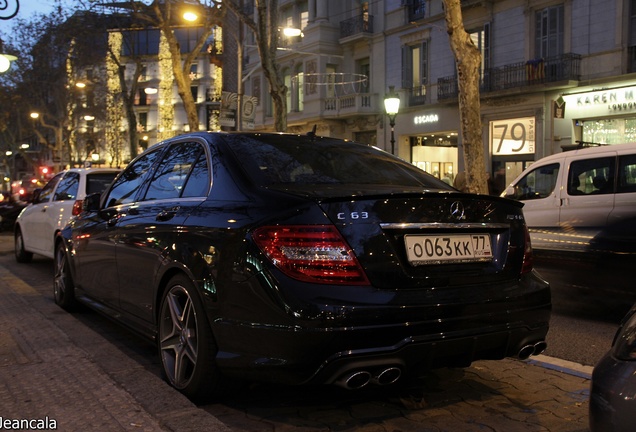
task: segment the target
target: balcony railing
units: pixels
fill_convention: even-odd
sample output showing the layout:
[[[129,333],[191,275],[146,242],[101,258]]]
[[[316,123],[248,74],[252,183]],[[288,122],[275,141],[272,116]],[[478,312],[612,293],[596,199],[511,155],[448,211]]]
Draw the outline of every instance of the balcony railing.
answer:
[[[324,104],[323,109],[325,115],[336,115],[341,116],[351,114],[373,113],[377,110],[376,103],[377,95],[370,93],[353,93],[351,94],[335,97],[328,97],[324,99]]]
[[[581,58],[579,54],[568,53],[558,56],[542,59],[530,60],[526,62],[515,63],[485,70],[479,91],[490,92],[567,80],[579,80]],[[439,77],[437,84],[437,100],[456,98],[458,94],[457,76]]]
[[[426,100],[427,88],[425,84],[420,86],[415,86],[411,88],[407,89],[408,101],[409,106],[413,106],[422,105],[426,104]]]
[[[350,37],[356,35],[363,33],[373,33],[373,16],[371,15],[365,14],[348,19],[340,22],[340,38]]]

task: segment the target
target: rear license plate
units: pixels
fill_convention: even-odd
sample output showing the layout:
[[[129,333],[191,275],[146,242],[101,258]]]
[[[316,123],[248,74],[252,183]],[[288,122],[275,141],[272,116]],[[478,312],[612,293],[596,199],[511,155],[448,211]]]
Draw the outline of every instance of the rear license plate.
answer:
[[[414,265],[460,262],[485,261],[492,261],[492,254],[490,236],[487,234],[461,234],[449,235],[443,234],[441,235],[405,235],[405,241],[408,261]]]

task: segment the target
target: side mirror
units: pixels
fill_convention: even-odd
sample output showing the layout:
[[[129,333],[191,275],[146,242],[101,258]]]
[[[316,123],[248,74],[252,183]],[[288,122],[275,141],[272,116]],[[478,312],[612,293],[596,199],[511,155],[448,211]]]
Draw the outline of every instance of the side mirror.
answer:
[[[35,204],[39,202],[42,189],[41,188],[37,188],[35,189],[34,189],[29,199],[28,198],[28,202]]]
[[[98,211],[100,206],[100,200],[101,194],[99,193],[94,193],[86,196],[83,202],[83,211],[92,212]]]
[[[503,196],[507,198],[513,198],[515,194],[515,188],[512,186],[510,186],[505,189]]]

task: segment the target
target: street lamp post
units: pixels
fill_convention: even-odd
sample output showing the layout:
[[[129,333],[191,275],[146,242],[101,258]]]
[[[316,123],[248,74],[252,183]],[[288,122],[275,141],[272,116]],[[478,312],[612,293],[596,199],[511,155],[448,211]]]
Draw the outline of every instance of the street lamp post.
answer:
[[[389,86],[389,91],[385,97],[384,101],[385,109],[386,113],[389,118],[389,122],[391,129],[391,137],[390,141],[391,145],[391,154],[395,154],[394,150],[395,140],[394,135],[395,119],[399,111],[400,103],[400,99],[398,94],[394,90],[394,86]]]

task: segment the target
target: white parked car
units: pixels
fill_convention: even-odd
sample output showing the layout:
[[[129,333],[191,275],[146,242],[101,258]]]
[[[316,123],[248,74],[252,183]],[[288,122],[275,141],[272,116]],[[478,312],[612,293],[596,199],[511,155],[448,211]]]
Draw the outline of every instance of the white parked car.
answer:
[[[590,247],[618,251],[634,250],[634,224],[636,220],[636,143],[630,143],[587,148],[555,154],[544,158],[531,165],[501,194],[505,197],[518,200],[524,203],[523,211],[526,222],[530,230],[533,249],[556,249],[585,250]]]
[[[74,216],[81,212],[83,199],[89,194],[103,192],[121,170],[108,168],[83,168],[81,169],[71,169],[58,173],[40,190],[34,193],[32,202],[22,210],[16,221],[14,231],[16,260],[21,263],[30,262],[34,253],[50,258],[54,258],[54,239],[56,235],[70,220]]]

